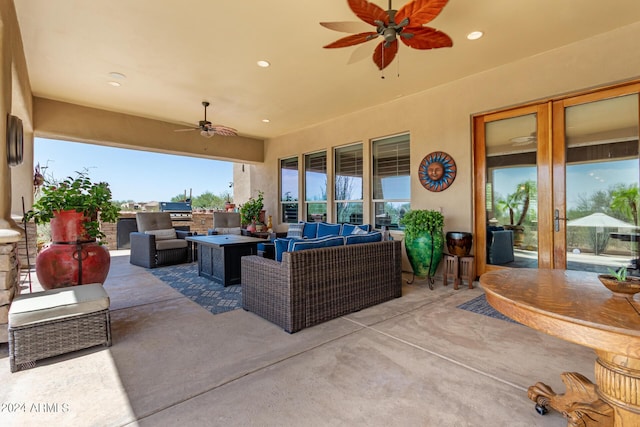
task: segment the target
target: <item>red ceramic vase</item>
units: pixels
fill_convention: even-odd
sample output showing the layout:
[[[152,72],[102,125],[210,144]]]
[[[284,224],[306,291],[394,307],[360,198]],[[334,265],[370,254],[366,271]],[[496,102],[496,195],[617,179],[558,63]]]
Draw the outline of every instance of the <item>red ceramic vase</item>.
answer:
[[[85,232],[83,224],[86,220],[83,214],[75,211],[62,211],[57,213],[51,221],[51,233],[53,242],[39,253],[36,259],[36,272],[39,282],[45,290],[93,283],[104,283],[110,267],[110,255],[108,250],[91,239]]]

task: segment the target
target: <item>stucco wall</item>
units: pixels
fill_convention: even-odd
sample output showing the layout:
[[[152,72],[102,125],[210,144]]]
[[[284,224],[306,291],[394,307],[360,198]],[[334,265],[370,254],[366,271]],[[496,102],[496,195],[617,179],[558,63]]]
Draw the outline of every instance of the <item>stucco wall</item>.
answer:
[[[471,231],[473,223],[472,207],[473,195],[471,117],[474,114],[590,88],[640,77],[640,22],[608,33],[494,69],[417,94],[394,100],[385,105],[358,112],[284,136],[266,142],[264,165],[256,167],[256,181],[265,192],[265,208],[271,212],[277,212],[278,194],[278,159],[328,148],[331,159],[333,147],[361,141],[365,144],[365,159],[370,158],[367,146],[370,139],[409,131],[411,135],[411,197],[412,209],[442,209],[445,216],[445,230]],[[453,157],[458,167],[457,177],[448,190],[438,193],[432,193],[422,187],[417,176],[418,166],[423,157],[433,151],[445,151]],[[390,77],[384,83],[393,85],[395,77]],[[365,161],[365,177],[369,172],[369,164]],[[365,218],[370,207],[365,206]],[[365,195],[371,192],[367,186]],[[284,228],[280,223],[276,229]]]
[[[3,160],[0,164],[0,229],[7,229],[15,226],[11,218],[12,214],[21,216],[21,195],[26,196],[26,202],[30,207],[31,199],[31,179],[33,167],[33,161],[31,131],[32,127],[31,91],[23,49],[22,41],[14,7],[12,2],[4,1],[0,3],[1,52],[0,73],[1,94],[0,101],[0,133],[3,137],[0,149],[0,156]],[[13,114],[22,120],[25,133],[24,158],[24,164],[14,167],[9,167],[6,161],[6,142],[4,136],[6,132],[6,120],[7,114]]]

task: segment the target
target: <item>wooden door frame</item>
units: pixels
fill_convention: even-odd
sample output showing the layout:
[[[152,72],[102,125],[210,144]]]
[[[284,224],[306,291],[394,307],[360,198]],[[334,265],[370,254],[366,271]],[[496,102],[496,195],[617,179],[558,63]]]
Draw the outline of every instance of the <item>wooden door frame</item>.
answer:
[[[472,115],[472,154],[473,170],[474,248],[477,275],[488,271],[509,268],[487,264],[486,253],[486,186],[487,182],[486,169],[485,124],[494,121],[533,113],[537,114],[537,132],[538,138],[537,155],[538,203],[538,268],[566,268],[566,195],[565,168],[566,162],[564,109],[567,107],[636,93],[640,95],[640,80],[635,80],[584,91],[567,94],[516,107],[476,114]],[[554,231],[554,210],[559,209],[559,232]]]
[[[600,101],[608,99],[635,94],[640,95],[640,81],[619,86],[604,88],[586,93],[575,95],[554,101],[552,108],[553,138],[553,157],[552,155],[554,177],[565,177],[566,159],[565,118],[565,108]],[[553,248],[554,258],[552,268],[566,269],[566,263],[566,183],[566,179],[555,179],[553,186],[553,210],[558,209],[560,218],[558,231],[554,233],[554,244]],[[640,116],[637,121],[640,123]]]
[[[474,232],[476,237],[474,241],[474,252],[476,259],[476,269],[478,274],[493,270],[508,268],[503,266],[487,264],[486,249],[486,225],[488,221],[486,213],[486,187],[487,183],[486,168],[485,124],[492,122],[536,113],[536,130],[538,137],[537,157],[538,201],[538,224],[542,219],[549,220],[548,207],[541,211],[541,184],[545,195],[551,191],[550,168],[544,169],[541,173],[540,160],[549,161],[551,154],[549,150],[540,148],[550,144],[543,142],[549,139],[549,119],[550,102],[517,107],[501,111],[472,116],[473,124],[473,147],[474,181]],[[550,240],[553,236],[545,234],[542,241],[551,250],[552,244]],[[550,263],[550,259],[544,259],[545,265]],[[538,246],[540,247],[540,233],[538,230],[539,240]],[[551,200],[546,203],[547,207]]]

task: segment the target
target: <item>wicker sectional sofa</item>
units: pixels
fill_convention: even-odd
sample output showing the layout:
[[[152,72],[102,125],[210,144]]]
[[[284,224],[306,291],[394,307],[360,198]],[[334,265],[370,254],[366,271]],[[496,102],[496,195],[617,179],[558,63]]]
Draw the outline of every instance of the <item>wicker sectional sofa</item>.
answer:
[[[257,256],[246,256],[242,258],[242,290],[243,308],[258,315],[292,333],[334,318],[399,297],[402,293],[401,268],[401,241],[382,241],[380,242],[346,245],[283,253],[281,262]]]

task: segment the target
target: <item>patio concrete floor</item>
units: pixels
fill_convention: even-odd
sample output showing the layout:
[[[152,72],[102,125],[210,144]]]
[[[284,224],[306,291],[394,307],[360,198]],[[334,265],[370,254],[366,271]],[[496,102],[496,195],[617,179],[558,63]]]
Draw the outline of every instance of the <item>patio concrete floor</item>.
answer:
[[[128,251],[114,251],[109,275],[104,285],[111,298],[113,347],[98,347],[41,361],[35,368],[10,374],[7,343],[0,346],[0,425],[7,426],[343,426],[567,426],[567,421],[554,411],[540,417],[527,397],[527,388],[541,380],[561,394],[565,390],[559,376],[563,371],[578,371],[593,380],[595,354],[592,350],[557,339],[516,324],[455,308],[482,293],[481,288],[456,290],[438,279],[432,292],[423,280],[404,286],[403,297],[291,334],[261,318],[240,309],[215,316],[154,277],[147,269],[129,265]]]

